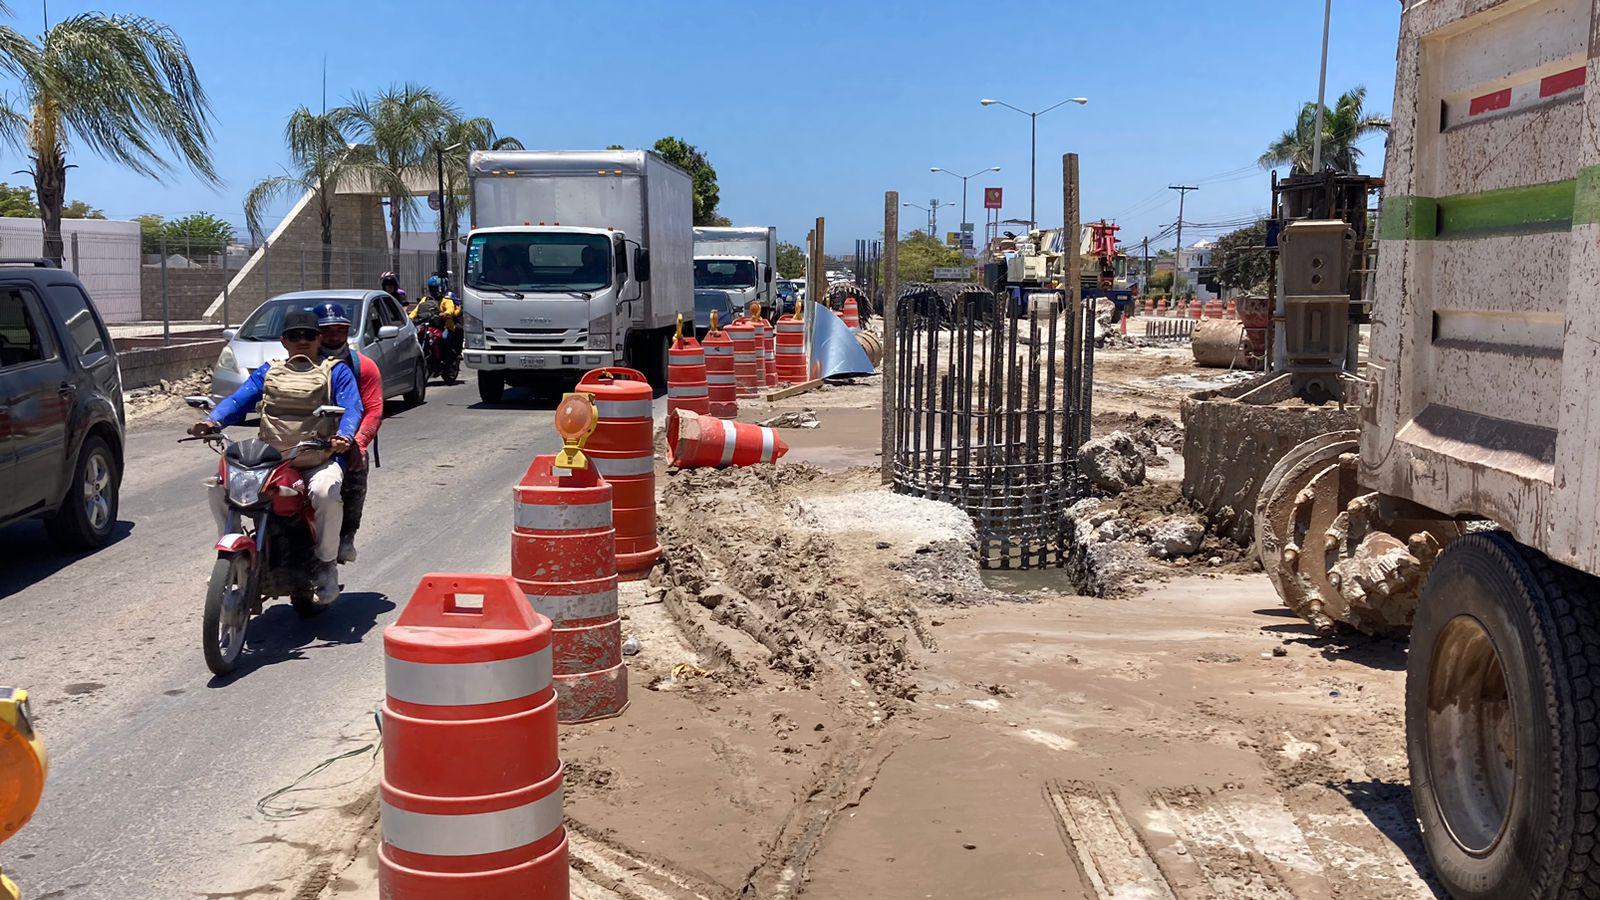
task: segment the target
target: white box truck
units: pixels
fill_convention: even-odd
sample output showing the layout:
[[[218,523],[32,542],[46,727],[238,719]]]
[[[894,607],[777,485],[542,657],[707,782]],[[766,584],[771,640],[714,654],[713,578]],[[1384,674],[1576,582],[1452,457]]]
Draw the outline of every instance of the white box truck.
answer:
[[[777,242],[776,226],[752,227],[697,227],[693,228],[694,248],[694,283],[702,298],[696,309],[696,326],[702,329],[708,327],[709,304],[705,300],[725,295],[730,309],[719,309],[719,319],[725,323],[729,315],[747,312],[753,302],[760,302],[764,311],[774,310]]]
[[[462,290],[466,365],[475,371],[482,400],[497,403],[507,383],[522,386],[566,380],[595,367],[624,364],[643,370],[658,388],[664,388],[667,351],[679,313],[687,320],[693,316],[692,180],[688,174],[649,151],[497,151],[472,153],[469,163],[471,225]]]

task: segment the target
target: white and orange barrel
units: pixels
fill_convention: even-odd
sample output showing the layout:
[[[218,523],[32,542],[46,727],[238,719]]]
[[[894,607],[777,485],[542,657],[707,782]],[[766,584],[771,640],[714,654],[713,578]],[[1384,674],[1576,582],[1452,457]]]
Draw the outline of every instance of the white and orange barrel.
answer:
[[[384,630],[385,688],[380,806],[379,894],[389,900],[465,900],[469,898],[510,897],[564,900],[569,896],[568,847],[563,824],[563,770],[558,754],[556,700],[552,677],[551,623],[528,607],[513,580],[502,575],[426,574],[396,622]]]
[[[764,380],[764,368],[760,358],[756,327],[751,320],[741,317],[730,324],[726,330],[734,348],[734,369],[738,398],[756,397]]]
[[[613,520],[616,532],[616,558],[619,577],[625,581],[644,578],[662,553],[657,536],[652,408],[653,391],[642,372],[624,367],[605,367],[587,372],[579,382],[576,390],[593,394],[600,422],[582,451],[613,488]]]
[[[775,356],[778,382],[786,384],[797,384],[807,380],[807,369],[805,357],[804,334],[805,327],[803,321],[793,314],[787,314],[779,318],[776,327]]]
[[[711,326],[702,345],[706,360],[706,377],[708,389],[709,414],[721,418],[735,418],[738,412],[736,377],[734,366],[734,347],[727,333],[717,327],[717,315],[714,310],[711,314]]]
[[[760,336],[761,355],[763,368],[762,373],[762,384],[767,387],[773,387],[777,386],[775,350],[775,330],[773,324],[765,319],[759,319],[761,327]]]
[[[1204,305],[1201,301],[1196,300],[1192,301],[1187,301],[1190,317],[1197,319],[1203,318],[1204,312]]]
[[[674,409],[686,409],[702,414],[709,414],[709,396],[707,379],[706,356],[700,343],[690,334],[686,336],[680,332],[668,350],[668,370],[667,374],[668,396],[667,408],[669,416]]]
[[[553,622],[553,668],[561,722],[570,724],[614,716],[624,711],[629,702],[627,669],[623,663],[617,589],[617,570],[612,509],[613,486],[592,467],[568,470],[556,468],[556,456],[537,456],[514,489],[514,523],[512,539],[512,576],[533,609]]]
[[[846,295],[843,300],[842,307],[842,318],[845,325],[853,331],[857,331],[861,327],[858,302],[854,296]]]
[[[744,466],[775,462],[787,452],[788,448],[772,427],[699,416],[691,412],[680,411],[667,419],[667,439],[673,466],[683,468]]]

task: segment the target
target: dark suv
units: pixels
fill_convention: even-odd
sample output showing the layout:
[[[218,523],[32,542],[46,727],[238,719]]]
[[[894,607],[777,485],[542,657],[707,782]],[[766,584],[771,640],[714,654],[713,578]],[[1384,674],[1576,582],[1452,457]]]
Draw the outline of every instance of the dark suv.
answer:
[[[93,549],[107,544],[117,518],[124,440],[124,418],[120,373],[111,338],[95,306],[77,278],[46,260],[0,260],[0,527],[27,518],[42,517],[53,539],[71,549]]]

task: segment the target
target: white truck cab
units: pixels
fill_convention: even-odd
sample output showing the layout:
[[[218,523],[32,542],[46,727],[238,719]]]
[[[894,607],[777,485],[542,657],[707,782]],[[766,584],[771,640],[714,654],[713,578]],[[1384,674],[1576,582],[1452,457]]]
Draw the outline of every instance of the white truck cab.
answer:
[[[641,370],[659,387],[664,386],[666,355],[678,314],[692,316],[692,186],[688,175],[649,151],[512,151],[474,153],[469,163],[472,192],[472,221],[462,288],[466,365],[477,372],[480,395],[485,402],[498,402],[507,383],[524,386],[573,379],[596,367],[625,363]]]

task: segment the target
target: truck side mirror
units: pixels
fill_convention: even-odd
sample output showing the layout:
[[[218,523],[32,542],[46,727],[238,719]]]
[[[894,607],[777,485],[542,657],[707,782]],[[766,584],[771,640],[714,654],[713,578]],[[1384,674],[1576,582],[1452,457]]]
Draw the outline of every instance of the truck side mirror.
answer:
[[[635,251],[634,266],[634,276],[636,281],[643,283],[650,279],[650,257],[648,248],[640,248]]]

